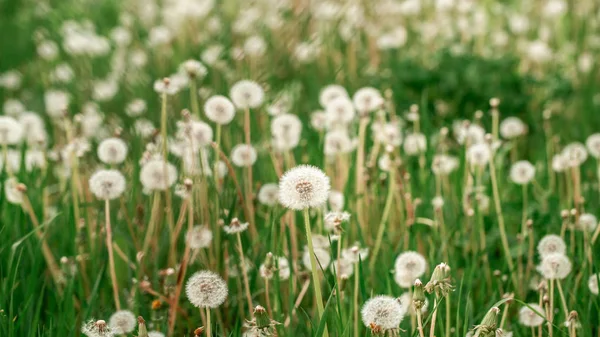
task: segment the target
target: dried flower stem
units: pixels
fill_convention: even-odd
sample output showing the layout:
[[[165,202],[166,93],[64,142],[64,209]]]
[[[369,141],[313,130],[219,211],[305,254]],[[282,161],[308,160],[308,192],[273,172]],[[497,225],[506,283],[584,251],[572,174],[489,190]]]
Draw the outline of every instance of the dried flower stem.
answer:
[[[106,241],[106,245],[108,250],[109,262],[109,271],[111,279],[115,304],[117,310],[121,310],[121,306],[119,296],[119,292],[116,274],[115,266],[113,249],[112,244],[112,231],[110,217],[110,203],[108,199],[105,199],[105,211]]]
[[[364,169],[365,151],[364,146],[366,134],[366,129],[369,123],[369,119],[364,117],[360,119],[359,130],[359,140],[356,158],[356,167],[355,188],[357,200],[356,201],[356,206],[358,218],[360,226],[364,228],[366,224],[366,216],[364,208],[365,206],[365,199],[364,192],[365,194],[364,177]]]
[[[417,328],[420,337],[425,337],[424,328],[423,330],[422,314],[420,309],[418,309],[414,311],[416,311],[417,321]]]
[[[434,300],[434,310],[432,314],[430,332],[430,337],[434,337],[435,335],[435,329],[437,314],[439,303],[439,297],[437,294]]]
[[[560,280],[557,280],[556,282],[562,306],[566,319],[568,319],[569,315],[568,307],[566,301],[563,290],[561,284]]]
[[[211,337],[211,317],[210,308],[208,307],[206,307],[206,335],[207,337]]]
[[[354,315],[353,319],[354,325],[354,337],[358,337],[359,331],[359,317],[358,319],[359,305],[358,299],[359,291],[359,280],[360,276],[359,267],[359,263],[358,261],[354,263],[354,286],[353,299]]]

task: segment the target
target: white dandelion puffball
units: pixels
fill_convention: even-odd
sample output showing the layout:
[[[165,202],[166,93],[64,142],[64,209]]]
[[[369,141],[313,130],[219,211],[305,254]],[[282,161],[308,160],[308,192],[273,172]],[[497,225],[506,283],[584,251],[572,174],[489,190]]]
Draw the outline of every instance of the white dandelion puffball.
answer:
[[[403,148],[405,153],[410,156],[416,156],[426,151],[427,145],[427,140],[424,134],[420,133],[414,133],[406,135],[403,144]]]
[[[302,123],[300,119],[296,115],[288,113],[284,113],[274,118],[271,123],[271,131],[272,135],[279,138],[286,137],[291,137],[295,138],[301,134],[302,128]]]
[[[416,315],[416,313],[415,308],[413,304],[413,300],[412,296],[410,292],[404,292],[398,299],[400,302],[404,310],[412,315]],[[428,299],[425,299],[423,305],[420,309],[421,313],[425,313],[427,311],[429,303]]]
[[[301,165],[287,171],[281,178],[279,184],[279,200],[282,205],[293,210],[303,210],[312,207],[318,207],[324,204],[327,200],[330,187],[330,182],[329,178],[323,171],[316,167],[307,165]]]
[[[247,167],[252,166],[256,162],[257,158],[257,152],[255,148],[251,145],[245,144],[238,144],[233,148],[231,153],[231,157],[233,164],[239,167]]]
[[[191,139],[193,147],[205,147],[211,144],[213,140],[213,132],[212,128],[208,124],[201,121],[192,121],[189,126],[190,126],[189,131],[189,135]]]
[[[131,333],[136,327],[137,323],[137,319],[135,315],[131,311],[127,310],[121,310],[114,313],[109,319],[109,327],[112,329],[113,333],[118,334],[118,335]]]
[[[98,199],[107,200],[117,199],[125,190],[126,185],[126,181],[122,173],[116,170],[98,170],[89,178],[89,189]]]
[[[196,60],[190,59],[181,64],[180,67],[179,71],[187,73],[190,77],[195,77],[202,78],[207,75],[207,70],[205,66],[200,62]]]
[[[243,223],[241,222],[236,218],[234,218],[231,222],[231,224],[229,225],[224,226],[223,228],[226,233],[231,235],[243,232],[249,227],[249,223],[247,222]]]
[[[275,264],[274,268],[269,269],[263,264],[259,267],[259,272],[262,277],[266,279],[272,279],[274,276],[273,269],[277,270],[280,280],[285,280],[289,279],[291,273],[289,264],[288,260],[284,257],[274,257],[274,261]]]
[[[409,251],[402,253],[396,258],[394,266],[394,279],[399,286],[405,288],[409,288],[413,286],[415,280],[423,275],[427,268],[427,263],[424,257],[419,253],[412,251]]]
[[[454,134],[458,143],[462,145],[466,143],[471,145],[476,144],[483,143],[485,136],[485,129],[478,124],[470,123],[467,124],[466,121],[455,121],[452,126]]]
[[[345,88],[340,85],[333,84],[327,86],[321,90],[319,97],[319,102],[322,107],[326,108],[331,102],[340,97],[349,98],[348,94]]]
[[[553,170],[556,172],[563,172],[569,166],[567,158],[561,153],[553,156],[551,165]]]
[[[598,279],[600,276],[600,274],[594,274],[593,276],[592,274],[588,280],[588,287],[591,293],[595,295],[597,295],[599,294],[599,290]]]
[[[507,117],[500,123],[499,127],[499,131],[501,136],[506,139],[513,139],[525,134],[527,130],[527,126],[517,117]]]
[[[107,324],[104,320],[91,320],[86,323],[82,325],[81,332],[85,335],[89,337],[112,337],[116,335],[112,330]]]
[[[444,176],[448,175],[458,168],[459,162],[457,158],[455,157],[443,154],[434,156],[432,163],[432,170],[434,174]]]
[[[556,279],[560,280],[567,277],[571,271],[572,265],[568,257],[563,254],[559,253],[554,253],[544,256],[540,264],[537,269],[544,278],[549,279]]]
[[[224,125],[228,124],[232,121],[235,116],[235,108],[233,104],[226,96],[216,95],[209,98],[206,102],[204,106],[204,111],[208,119],[217,124]]]
[[[145,189],[152,190],[165,190],[174,184],[177,179],[177,170],[175,166],[161,159],[152,159],[143,166],[140,173],[140,180]]]
[[[161,332],[157,331],[149,331],[148,333],[148,337],[165,337],[165,334]]]
[[[566,146],[561,153],[564,158],[565,158],[566,162],[569,167],[575,167],[579,166],[585,162],[588,156],[586,148],[583,144],[577,142],[573,142]]]
[[[344,194],[342,192],[334,190],[330,190],[328,200],[331,211],[340,212],[343,210],[345,202]]]
[[[352,275],[354,271],[354,267],[352,262],[342,257],[333,261],[330,265],[330,270],[332,274],[335,274],[342,278],[348,278]]]
[[[23,196],[24,198],[23,192],[19,187],[20,183],[18,181],[15,177],[11,177],[6,180],[4,184],[5,196],[8,201],[13,204],[21,204],[23,201]]]
[[[259,202],[264,205],[271,207],[277,205],[278,201],[279,186],[275,183],[269,183],[261,186],[257,197]]]
[[[316,260],[316,264],[317,270],[326,270],[331,262],[331,256],[328,251],[322,248],[316,247],[315,246],[314,253]],[[303,264],[307,270],[312,270],[309,251],[306,248],[303,253],[302,260]]]
[[[228,288],[226,282],[217,274],[211,271],[205,270],[194,273],[188,280],[186,284],[186,294],[189,301],[195,306],[199,308],[217,308],[225,301],[228,295]]]
[[[579,221],[576,225],[576,228],[583,231],[593,232],[596,230],[598,223],[596,216],[592,214],[588,213],[584,213],[579,216]]]
[[[353,245],[353,246],[343,250],[342,253],[342,257],[352,262],[352,263],[356,263],[360,261],[363,261],[368,257],[369,253],[369,248],[360,248],[357,244]]]
[[[333,231],[339,226],[343,223],[349,221],[351,215],[347,212],[330,212],[324,215],[324,228],[330,231]]]
[[[522,325],[530,327],[536,327],[541,325],[545,320],[544,316],[546,311],[536,303],[529,303],[528,306],[522,307],[519,311],[519,321]],[[540,314],[543,316],[538,315]]]
[[[600,133],[596,133],[589,136],[586,141],[586,146],[590,155],[596,159],[600,159]]]
[[[324,111],[316,110],[318,111],[314,111],[311,115],[310,124],[314,129],[318,131],[322,131],[326,129],[327,125],[327,115]]]
[[[480,167],[483,167],[488,164],[491,156],[491,152],[489,146],[484,143],[481,143],[470,146],[467,151],[467,158],[469,162],[472,165]]]
[[[4,144],[8,145],[12,144],[16,144],[20,142],[22,138],[23,133],[23,129],[22,125],[13,118],[6,116],[0,116],[0,144]]]
[[[524,185],[529,183],[533,180],[535,173],[535,168],[529,161],[523,160],[522,161],[518,161],[511,166],[510,173],[510,179],[515,183],[520,185]]]
[[[334,156],[338,154],[342,154],[351,152],[355,148],[356,142],[352,139],[350,137],[348,133],[345,129],[336,129],[326,133],[324,140],[324,154],[327,156]]]
[[[230,94],[231,99],[235,106],[240,109],[255,108],[259,107],[263,102],[264,96],[264,92],[262,87],[257,83],[253,81],[249,80],[242,80],[237,82],[231,87]]]
[[[66,109],[68,108],[70,102],[70,98],[69,94],[63,91],[57,90],[50,90],[45,92],[44,97],[45,108],[48,115],[54,118],[61,117]]]
[[[103,163],[108,164],[119,164],[123,162],[127,157],[128,149],[127,145],[122,139],[118,138],[109,138],[102,141],[99,145],[97,150],[97,154],[99,158]]]
[[[377,89],[370,87],[364,87],[355,92],[352,99],[355,106],[359,113],[363,115],[378,109],[384,104],[384,100],[380,93]]]
[[[539,242],[537,246],[538,253],[542,257],[555,253],[565,254],[566,250],[566,245],[564,241],[559,235],[550,234],[543,237]]]
[[[363,306],[361,310],[362,321],[366,327],[370,327],[371,323],[385,330],[397,329],[406,312],[405,310],[397,299],[390,296],[383,295],[379,295],[368,300]]]
[[[336,127],[343,127],[349,125],[354,119],[356,114],[354,106],[351,100],[347,97],[341,96],[329,102],[325,109],[326,124],[329,129]]]
[[[192,228],[186,235],[186,242],[191,249],[198,249],[205,248],[209,247],[211,243],[213,238],[213,234],[211,230],[207,226],[201,225],[197,225]]]

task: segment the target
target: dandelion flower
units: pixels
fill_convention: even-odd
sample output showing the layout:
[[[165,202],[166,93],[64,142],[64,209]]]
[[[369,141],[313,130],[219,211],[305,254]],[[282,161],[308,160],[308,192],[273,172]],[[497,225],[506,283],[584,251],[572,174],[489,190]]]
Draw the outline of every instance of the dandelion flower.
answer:
[[[22,186],[15,177],[11,177],[6,180],[4,184],[5,194],[7,201],[13,204],[22,204],[24,196]]]
[[[384,330],[390,330],[397,329],[404,316],[406,311],[397,299],[390,296],[383,295],[379,295],[368,300],[363,306],[361,310],[362,320],[365,326],[369,328],[373,324]]]
[[[356,263],[360,261],[363,261],[368,257],[369,253],[369,249],[367,248],[361,248],[357,245],[359,244],[354,244],[353,246],[343,250],[342,253],[342,257],[352,262],[352,263]]]
[[[589,136],[586,141],[586,146],[588,151],[591,156],[597,159],[600,159],[600,133],[596,133]]]
[[[518,161],[511,166],[510,173],[510,179],[515,183],[520,185],[524,185],[529,183],[533,180],[535,173],[535,167],[529,162],[525,160],[521,160],[523,161]]]
[[[396,258],[394,268],[394,279],[399,286],[405,288],[409,288],[413,286],[416,279],[422,276],[425,272],[427,267],[427,263],[424,257],[419,253],[412,251],[408,251],[403,253],[402,253]]]
[[[352,262],[342,257],[332,261],[334,262],[330,264],[330,269],[331,273],[335,274],[341,277],[346,279],[350,277],[353,273],[354,271],[354,267]]]
[[[314,253],[316,260],[317,266],[317,270],[326,270],[331,262],[331,256],[328,251],[322,248],[316,247],[315,246]],[[310,254],[308,250],[305,250],[302,257],[302,261],[306,269],[310,270],[312,269],[311,264],[310,258]]]
[[[228,295],[228,290],[226,282],[217,274],[211,271],[205,270],[194,273],[188,280],[186,284],[186,294],[189,301],[195,306],[199,308],[217,308],[225,301]]]
[[[213,238],[213,234],[211,230],[207,226],[201,225],[197,225],[192,228],[186,235],[186,241],[188,245],[189,245],[191,249],[198,249],[205,248],[209,247],[211,243]]]
[[[112,337],[116,335],[107,324],[104,320],[91,320],[82,325],[81,332],[88,337]]]
[[[341,96],[329,102],[326,108],[325,113],[326,119],[326,123],[330,129],[336,127],[343,127],[349,125],[353,121],[356,114],[355,109],[351,100],[345,96]]]
[[[135,315],[131,311],[125,310],[121,310],[114,313],[109,319],[109,327],[112,329],[113,333],[119,335],[131,333],[136,328],[137,319]]]
[[[66,109],[68,108],[70,102],[70,98],[69,94],[63,91],[55,90],[50,90],[45,92],[44,99],[46,111],[49,116],[54,118],[61,117]]]
[[[418,155],[426,151],[427,145],[427,140],[425,136],[421,133],[413,133],[406,135],[403,145],[404,151],[407,155],[412,156]]]
[[[165,190],[174,184],[177,179],[177,170],[175,166],[161,159],[152,159],[143,166],[140,173],[140,180],[145,189],[152,190]]]
[[[343,222],[347,222],[350,218],[350,214],[346,212],[330,212],[324,215],[324,225],[326,230],[332,231],[339,230],[340,227]]]
[[[330,181],[326,174],[317,167],[306,165],[301,165],[287,171],[280,179],[279,188],[279,201],[286,207],[295,210],[302,210],[313,207],[318,207],[322,205],[327,201],[330,188]]]
[[[333,84],[327,86],[321,90],[319,97],[319,102],[322,107],[326,108],[330,103],[336,99],[341,97],[345,98],[349,98],[348,94],[345,88],[340,85]]]
[[[585,162],[588,156],[586,148],[583,144],[576,142],[569,144],[565,147],[561,153],[565,159],[569,167],[575,167],[579,166]]]
[[[489,146],[484,143],[481,143],[470,146],[467,151],[467,158],[469,162],[472,165],[480,167],[483,167],[488,164],[491,156],[491,152]]]
[[[335,129],[337,130],[330,131],[326,133],[324,141],[324,154],[328,156],[334,156],[338,154],[342,154],[351,152],[355,147],[356,143],[349,137],[348,132],[344,129]]]
[[[264,96],[264,92],[262,87],[257,83],[253,81],[249,80],[242,80],[237,82],[231,87],[230,94],[231,99],[235,105],[237,107],[241,109],[256,108],[260,106],[263,102]]]
[[[575,225],[578,229],[583,231],[594,232],[597,227],[598,223],[596,216],[592,214],[588,213],[584,213],[579,216],[579,222]]]
[[[249,224],[248,222],[243,223],[238,220],[237,218],[233,218],[231,221],[230,225],[227,225],[223,227],[225,232],[228,234],[235,234],[240,233],[244,231],[248,228]]]
[[[538,253],[542,257],[555,253],[565,254],[566,250],[566,245],[564,241],[559,235],[550,234],[543,237],[539,242],[537,246]]]
[[[22,139],[23,131],[22,125],[13,118],[6,116],[0,116],[0,144],[4,144],[8,145],[15,144],[19,143]]]
[[[513,139],[525,134],[527,130],[527,126],[517,117],[507,117],[500,123],[499,130],[501,136],[506,139]]]
[[[434,174],[439,175],[446,176],[448,175],[458,168],[459,163],[457,158],[442,154],[440,155],[436,155],[433,160],[432,165],[432,170]]]
[[[236,166],[241,167],[247,167],[252,166],[256,162],[257,158],[257,154],[256,150],[253,146],[246,144],[238,144],[232,149],[231,156],[232,161]]]
[[[117,198],[125,191],[126,183],[125,179],[121,172],[114,170],[98,170],[89,178],[89,186],[90,190],[98,199],[107,200],[111,200]]]
[[[339,212],[343,210],[345,202],[344,194],[340,191],[330,190],[328,200],[330,208],[332,211]]]
[[[207,70],[205,66],[200,62],[196,60],[190,59],[181,64],[179,71],[181,72],[185,72],[187,74],[191,77],[196,78],[202,78],[207,75]]]
[[[588,286],[591,293],[598,296],[599,292],[598,279],[600,276],[599,274],[594,274],[593,276],[592,274],[588,280]]]
[[[119,138],[109,138],[104,140],[99,144],[97,152],[99,158],[103,163],[108,164],[119,164],[123,162],[126,158],[128,151],[127,145],[124,141]]]
[[[564,255],[560,253],[552,253],[544,256],[540,264],[537,269],[544,278],[549,279],[556,279],[560,280],[566,278],[571,271],[572,265],[569,259]]]
[[[545,315],[545,310],[536,303],[531,303],[526,306],[522,307],[519,311],[519,321],[522,325],[530,327],[536,327],[541,325],[545,321],[544,317],[538,314]]]
[[[228,124],[232,121],[235,116],[235,108],[233,104],[226,96],[216,95],[209,98],[206,102],[204,106],[204,110],[206,115],[208,119],[215,123],[222,125]]]
[[[259,202],[264,205],[271,207],[277,205],[278,201],[279,186],[274,183],[269,183],[261,186],[257,197]]]
[[[377,89],[369,87],[365,87],[356,91],[352,99],[355,106],[361,115],[364,115],[382,107],[384,100],[380,93]]]

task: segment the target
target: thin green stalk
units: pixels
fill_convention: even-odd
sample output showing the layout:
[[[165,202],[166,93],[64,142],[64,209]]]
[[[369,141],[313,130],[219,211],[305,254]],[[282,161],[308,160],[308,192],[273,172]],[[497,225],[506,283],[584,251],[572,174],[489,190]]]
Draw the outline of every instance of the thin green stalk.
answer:
[[[388,192],[384,208],[377,235],[372,258],[370,263],[370,267],[372,270],[375,265],[378,253],[381,247],[383,236],[385,232],[386,225],[390,212],[392,204],[394,194],[395,174],[395,168],[391,168],[390,170],[388,188]]]
[[[319,320],[323,319],[324,307],[322,298],[320,278],[318,274],[317,263],[315,256],[313,244],[312,240],[312,236],[309,218],[309,210],[307,207],[304,211],[304,215],[305,229],[308,243],[308,247],[310,259],[312,276],[314,286],[315,298],[317,307],[318,315]],[[329,336],[328,335],[327,325],[325,328],[323,335],[325,337]]]

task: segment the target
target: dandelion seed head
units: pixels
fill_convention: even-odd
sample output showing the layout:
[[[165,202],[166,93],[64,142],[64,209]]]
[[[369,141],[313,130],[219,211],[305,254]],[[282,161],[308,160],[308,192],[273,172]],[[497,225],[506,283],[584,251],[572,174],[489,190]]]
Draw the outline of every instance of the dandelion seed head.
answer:
[[[198,249],[205,248],[209,247],[212,242],[213,237],[213,233],[207,226],[201,225],[197,225],[192,228],[186,235],[186,241],[191,249]]]
[[[370,327],[372,323],[384,330],[397,329],[405,315],[406,311],[397,299],[390,296],[383,295],[379,295],[368,300],[363,306],[361,310],[362,321],[366,327]]]
[[[572,265],[569,259],[564,254],[558,253],[553,253],[547,255],[543,257],[541,262],[537,269],[544,278],[549,279],[556,279],[560,280],[566,278],[570,273],[572,269]]]
[[[522,121],[522,120],[517,117],[507,117],[500,123],[499,130],[501,136],[505,139],[511,140],[523,135],[527,132],[527,127]]]
[[[229,124],[235,116],[235,108],[233,104],[227,97],[219,95],[215,95],[210,97],[205,103],[204,107],[204,111],[208,119],[218,124],[223,125]]]
[[[345,127],[349,125],[354,119],[356,114],[354,106],[352,102],[348,97],[344,96],[339,97],[334,99],[328,103],[325,109],[326,123],[328,129],[332,129],[336,128]]]
[[[19,143],[21,141],[23,133],[23,126],[12,117],[6,116],[0,116],[0,144],[10,145]]]
[[[174,165],[161,159],[151,159],[143,165],[140,174],[140,180],[145,189],[152,190],[165,190],[174,184],[177,179],[177,170]]]
[[[62,116],[64,112],[68,107],[70,102],[70,97],[68,93],[63,91],[57,90],[47,90],[44,95],[44,100],[46,111],[49,116],[53,118],[57,118]]]
[[[223,304],[228,295],[228,288],[226,282],[217,274],[211,271],[205,270],[194,273],[188,280],[186,284],[186,294],[189,301],[195,306],[199,308],[216,308]]]
[[[365,261],[369,254],[369,248],[360,248],[359,244],[354,244],[354,245],[346,249],[342,250],[342,257],[347,260],[353,263],[356,263],[360,261]]]
[[[258,201],[262,204],[270,207],[274,206],[278,203],[278,199],[279,187],[276,183],[269,183],[261,186],[261,187],[258,193]]]
[[[510,179],[515,183],[520,185],[524,185],[530,183],[533,179],[535,175],[535,167],[529,162],[525,160],[521,160],[523,161],[518,161],[514,163],[511,167],[510,172]]]
[[[600,277],[600,275],[598,274],[594,274],[590,276],[588,280],[588,287],[591,293],[595,295],[597,295],[599,294],[599,290],[598,277]]]
[[[281,204],[288,208],[295,210],[301,210],[312,207],[318,207],[324,204],[327,200],[330,187],[330,183],[329,179],[325,173],[317,167],[306,165],[301,165],[287,171],[280,179],[279,188],[279,200]]]
[[[545,310],[536,303],[529,303],[528,306],[523,306],[519,311],[519,323],[525,326],[532,327],[536,327],[541,325],[545,321],[544,317],[540,317],[536,312],[537,312],[543,315],[545,314]]]
[[[275,264],[272,268],[268,268],[265,264],[261,264],[260,269],[259,267],[259,272],[262,277],[266,279],[271,279],[275,276],[273,271],[276,270],[280,279],[281,280],[285,280],[289,279],[291,273],[289,263],[286,257],[274,257],[274,262]]]
[[[330,190],[328,200],[330,208],[332,211],[339,212],[343,210],[345,202],[344,194],[342,192],[334,190]]]
[[[409,288],[413,286],[416,279],[422,276],[425,272],[427,268],[427,263],[424,257],[419,253],[412,251],[402,252],[396,259],[394,266],[394,279],[399,286],[405,288]]]
[[[384,100],[380,93],[377,89],[370,87],[363,87],[355,92],[352,98],[354,105],[361,115],[363,115],[376,110],[382,107]]]
[[[243,223],[238,220],[237,218],[233,218],[231,221],[230,225],[227,225],[223,227],[225,232],[228,234],[235,234],[243,232],[248,229],[249,223],[247,222]]]
[[[348,94],[345,88],[340,85],[333,84],[325,87],[321,90],[319,97],[319,102],[322,107],[325,108],[333,101],[340,97],[345,98],[349,98]]]
[[[120,171],[110,169],[112,170],[98,170],[89,178],[89,186],[90,190],[98,199],[107,200],[115,199],[122,195],[125,190],[126,184],[126,180]]]
[[[444,176],[448,175],[458,168],[459,163],[457,158],[452,156],[442,154],[440,155],[436,155],[433,160],[432,165],[432,170],[436,175],[440,175]]]
[[[586,148],[583,144],[576,142],[567,145],[563,150],[561,154],[566,161],[568,167],[577,167],[584,163],[587,159],[588,155]]]
[[[137,323],[137,319],[135,315],[131,311],[127,310],[121,310],[114,313],[109,319],[109,327],[112,329],[113,333],[119,335],[131,333],[135,328]]]
[[[591,232],[593,232],[596,230],[598,223],[596,216],[590,213],[584,213],[579,216],[579,220],[576,226],[579,230]]]
[[[348,153],[354,150],[356,144],[354,140],[350,138],[348,132],[344,129],[336,129],[326,133],[324,141],[324,154],[327,156],[334,156],[340,154]]]
[[[319,248],[315,247],[314,252],[316,260],[317,265],[316,266],[317,270],[326,270],[331,262],[331,256],[329,252],[323,248]],[[312,270],[311,265],[310,258],[310,254],[306,248],[303,253],[302,260],[303,264],[307,270]]]
[[[231,99],[235,106],[240,109],[255,108],[259,107],[263,103],[264,97],[264,91],[262,87],[257,83],[253,81],[249,80],[242,80],[237,82],[231,87],[230,94]]]
[[[566,245],[564,241],[559,235],[550,234],[543,237],[539,242],[537,246],[537,249],[540,256],[543,257],[550,254],[556,253],[565,254],[566,250]]]
[[[488,164],[491,156],[491,152],[489,147],[490,146],[484,143],[481,143],[470,146],[467,151],[467,158],[469,162],[472,165],[480,167],[483,167]]]
[[[128,103],[125,110],[127,115],[130,117],[137,117],[142,115],[146,112],[147,108],[147,104],[146,103],[143,99],[137,98]]]
[[[116,335],[112,330],[106,323],[104,320],[91,320],[86,323],[82,325],[81,332],[88,337],[112,337]]]
[[[149,331],[148,333],[148,337],[165,337],[165,334],[161,332],[157,331]]]
[[[181,63],[179,71],[187,74],[191,77],[197,78],[201,78],[205,77],[207,73],[207,69],[206,68],[201,62],[196,60],[191,59]]]
[[[599,159],[600,157],[600,133],[596,133],[589,136],[586,141],[586,146],[589,153],[592,157]]]
[[[241,167],[248,167],[254,165],[257,159],[257,152],[255,148],[251,145],[245,144],[238,144],[232,149],[231,154],[231,159],[234,165]]]
[[[330,270],[332,274],[337,274],[340,278],[345,279],[349,278],[353,274],[354,270],[354,266],[352,262],[352,261],[349,260],[342,257],[333,261],[330,265]]]
[[[405,153],[410,156],[415,156],[420,154],[426,151],[427,145],[427,140],[424,134],[420,133],[413,133],[406,135],[403,144],[403,148]]]
[[[15,204],[22,204],[24,197],[24,191],[22,188],[23,185],[19,183],[19,182],[15,177],[11,177],[6,180],[4,184],[5,196],[8,202]]]
[[[97,150],[97,154],[99,158],[103,163],[108,164],[119,164],[123,162],[127,157],[128,149],[127,145],[124,141],[119,138],[109,138],[102,141],[99,145]]]
[[[313,128],[318,131],[324,131],[327,126],[328,120],[327,115],[324,111],[318,110],[316,111],[315,111],[311,114],[310,123]]]

